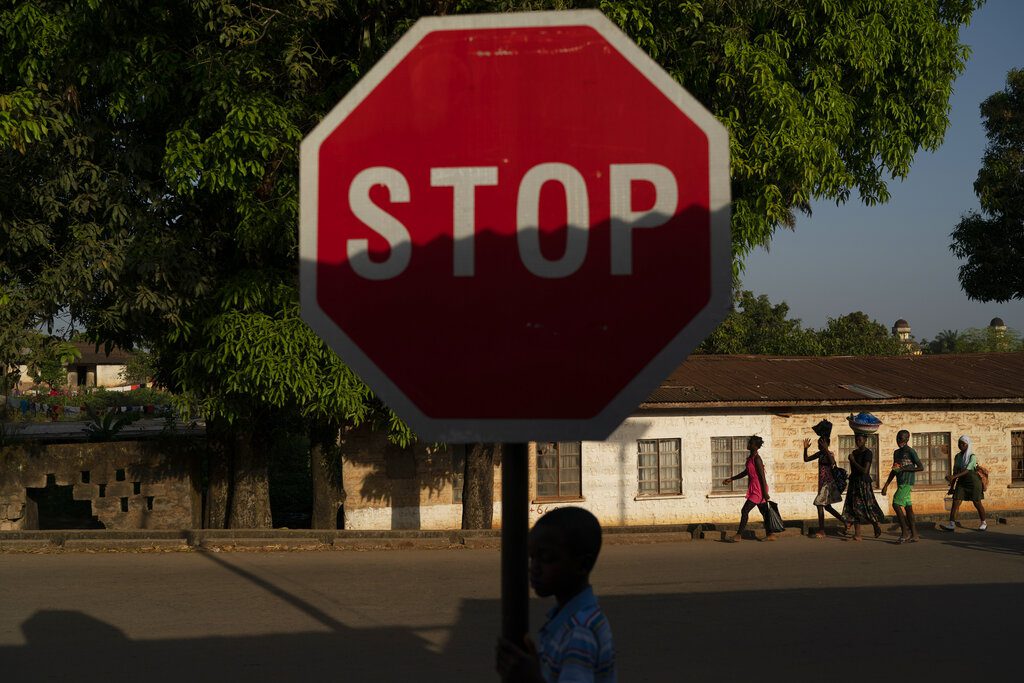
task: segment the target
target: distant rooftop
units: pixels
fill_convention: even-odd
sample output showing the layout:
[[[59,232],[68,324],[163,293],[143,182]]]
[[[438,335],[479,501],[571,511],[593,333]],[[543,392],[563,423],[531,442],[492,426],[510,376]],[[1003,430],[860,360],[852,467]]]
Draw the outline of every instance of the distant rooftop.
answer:
[[[109,355],[105,353],[104,345],[100,345],[98,349],[94,343],[88,342],[72,342],[81,354],[81,358],[74,361],[69,365],[84,364],[109,364],[118,365],[125,364],[129,358],[134,354],[116,346],[112,348]]]
[[[1024,353],[986,353],[982,354],[955,354],[880,356],[791,357],[707,355],[690,357],[642,404],[642,408],[755,406],[872,405],[915,403],[1024,403]]]

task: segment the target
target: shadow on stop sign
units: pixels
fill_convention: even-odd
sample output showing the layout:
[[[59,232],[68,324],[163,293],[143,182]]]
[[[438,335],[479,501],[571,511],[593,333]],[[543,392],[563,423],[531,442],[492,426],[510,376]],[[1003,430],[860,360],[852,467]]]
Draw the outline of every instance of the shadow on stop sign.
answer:
[[[423,439],[455,441],[579,440],[605,438],[726,315],[730,298],[731,272],[727,136],[722,125],[598,11],[577,11],[421,19],[303,141],[301,167],[301,284],[303,318]]]

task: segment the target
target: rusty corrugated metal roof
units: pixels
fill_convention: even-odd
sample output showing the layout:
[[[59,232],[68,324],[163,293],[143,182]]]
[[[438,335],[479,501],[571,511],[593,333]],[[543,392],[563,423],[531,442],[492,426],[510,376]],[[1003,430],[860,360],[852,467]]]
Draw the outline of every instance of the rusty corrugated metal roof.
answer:
[[[1024,402],[1024,353],[992,353],[988,354],[952,354],[913,356],[773,357],[767,356],[694,356],[686,360],[642,405],[646,408],[673,406],[730,405],[880,404],[914,402]]]

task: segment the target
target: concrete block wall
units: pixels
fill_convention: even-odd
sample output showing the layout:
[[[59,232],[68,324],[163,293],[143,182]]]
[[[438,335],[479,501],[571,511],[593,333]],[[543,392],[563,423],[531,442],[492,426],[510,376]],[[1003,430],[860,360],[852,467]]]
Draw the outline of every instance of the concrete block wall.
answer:
[[[867,409],[881,418],[879,472],[886,478],[898,429],[906,428],[912,432],[950,432],[953,445],[961,433],[972,435],[980,461],[990,469],[991,479],[985,502],[990,509],[1024,509],[1024,486],[1010,481],[1010,432],[1024,430],[1024,410],[1019,406],[952,407],[947,405],[907,407],[875,406],[866,403],[855,410],[813,410],[678,411],[637,414],[629,418],[604,442],[582,442],[582,498],[570,500],[539,500],[536,496],[536,446],[530,444],[530,522],[552,509],[564,505],[576,505],[591,510],[605,526],[664,524],[736,523],[745,493],[713,493],[711,438],[758,434],[766,441],[761,451],[771,494],[785,519],[813,518],[816,514],[813,502],[817,487],[817,464],[802,462],[802,439],[817,440],[810,428],[824,417],[834,422],[832,450],[838,452],[838,435],[851,434],[845,416]],[[459,528],[461,521],[461,505],[452,501],[451,451],[415,447],[415,479],[389,481],[388,473],[389,446],[383,434],[361,434],[349,439],[343,468],[346,492],[346,529],[422,528],[427,529]],[[638,495],[638,439],[677,439],[681,440],[682,495],[645,497]],[[945,511],[947,486],[917,486],[914,496],[915,509],[924,514]],[[500,527],[500,473],[496,471],[494,527]],[[876,494],[882,509],[891,514],[892,486],[888,499]],[[752,520],[760,521],[759,513],[752,512]],[[963,509],[968,516],[972,511],[970,504]]]
[[[970,435],[978,461],[990,470],[989,487],[985,494],[985,506],[994,509],[1024,509],[1024,485],[1011,482],[1011,432],[1024,430],[1024,410],[1019,406],[986,406],[962,408],[942,405],[904,407],[868,406],[864,408],[877,416],[883,423],[879,431],[879,471],[882,482],[887,478],[896,444],[896,433],[903,428],[913,433],[950,432],[951,462],[957,450],[956,442],[961,434]],[[777,449],[773,459],[779,490],[793,492],[804,491],[810,498],[803,503],[814,513],[812,503],[816,486],[817,463],[802,463],[802,439],[807,438],[817,439],[810,428],[824,417],[834,423],[832,450],[838,454],[838,434],[852,434],[845,418],[853,411],[833,412],[798,411],[772,415],[772,428]],[[947,509],[947,484],[935,486],[915,486],[913,500],[915,510],[924,513],[942,512]],[[885,500],[879,492],[875,495],[884,511],[892,515],[891,500],[895,487],[891,485]],[[973,514],[973,506],[967,503],[960,511]],[[849,471],[849,463],[839,462]]]
[[[744,493],[712,493],[712,466],[711,439],[715,437],[760,435],[765,441],[764,450],[770,454],[772,447],[771,420],[769,415],[747,413],[727,415],[697,414],[680,414],[636,415],[629,418],[604,442],[582,442],[582,501],[532,501],[531,522],[550,509],[564,505],[576,505],[589,510],[606,526],[616,526],[736,521],[743,503]],[[638,439],[680,439],[683,494],[676,496],[643,497],[639,495]],[[765,459],[769,488],[774,486],[774,475],[769,461]],[[535,469],[535,458],[531,457],[531,471]],[[531,491],[536,491],[531,478]]]
[[[388,442],[385,432],[361,427],[345,432],[341,438],[342,474],[345,493],[344,512],[346,529],[412,529],[437,530],[461,528],[462,504],[454,502],[453,484],[455,477],[453,465],[454,448],[418,443],[406,449]],[[500,460],[495,458],[495,527],[500,523]]]
[[[193,474],[198,450],[197,444],[184,440],[169,440],[58,444],[22,444],[4,447],[0,459],[0,530],[24,530],[38,528],[39,518],[35,503],[29,495],[29,489],[43,489],[51,482],[58,486],[70,486],[73,500],[90,502],[92,515],[107,529],[172,529],[200,527],[201,496],[194,486]]]

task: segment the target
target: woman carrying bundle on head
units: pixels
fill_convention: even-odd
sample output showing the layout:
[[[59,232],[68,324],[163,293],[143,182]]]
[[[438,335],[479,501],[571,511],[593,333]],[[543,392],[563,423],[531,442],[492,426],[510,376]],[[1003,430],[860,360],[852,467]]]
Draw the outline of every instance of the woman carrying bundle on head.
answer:
[[[811,443],[811,439],[805,439],[803,443],[804,449],[803,458],[805,462],[818,461],[818,493],[814,501],[817,511],[819,525],[815,538],[825,538],[824,521],[825,510],[844,524],[844,536],[848,531],[850,526],[832,504],[842,501],[842,484],[837,480],[835,455],[829,450],[832,423],[827,420],[823,420],[812,429],[818,436],[818,451],[812,455],[808,454]]]
[[[843,520],[854,525],[854,541],[862,541],[860,529],[861,524],[872,524],[875,538],[881,537],[880,522],[884,520],[884,514],[875,498],[871,476],[871,465],[874,455],[866,446],[868,434],[876,432],[881,423],[876,417],[867,413],[861,413],[856,416],[850,416],[848,420],[855,433],[855,450],[851,452],[849,459],[851,470],[843,511]]]

